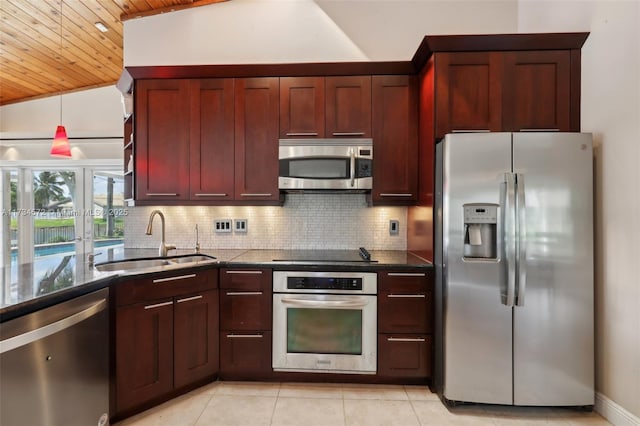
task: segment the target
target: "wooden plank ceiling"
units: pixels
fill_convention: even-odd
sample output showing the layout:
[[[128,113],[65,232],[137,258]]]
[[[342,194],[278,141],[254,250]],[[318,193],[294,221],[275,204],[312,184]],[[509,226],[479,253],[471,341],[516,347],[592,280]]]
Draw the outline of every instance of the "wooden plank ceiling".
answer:
[[[123,68],[123,21],[129,19],[225,1],[221,0],[0,0],[0,105],[4,105],[58,94],[115,84]],[[108,31],[103,33],[94,26],[97,21],[107,26]]]

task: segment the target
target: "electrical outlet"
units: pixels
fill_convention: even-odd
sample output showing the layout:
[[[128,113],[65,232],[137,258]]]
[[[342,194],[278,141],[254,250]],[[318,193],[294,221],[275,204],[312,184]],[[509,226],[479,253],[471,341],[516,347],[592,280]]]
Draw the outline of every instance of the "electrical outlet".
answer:
[[[234,231],[237,233],[247,233],[248,231],[248,226],[247,219],[235,219],[234,222],[235,228],[234,226]]]
[[[230,219],[218,219],[214,220],[214,232],[217,233],[231,233],[232,231],[232,220]]]
[[[399,220],[393,220],[393,219],[389,221],[389,234],[392,235],[398,235],[399,233]]]

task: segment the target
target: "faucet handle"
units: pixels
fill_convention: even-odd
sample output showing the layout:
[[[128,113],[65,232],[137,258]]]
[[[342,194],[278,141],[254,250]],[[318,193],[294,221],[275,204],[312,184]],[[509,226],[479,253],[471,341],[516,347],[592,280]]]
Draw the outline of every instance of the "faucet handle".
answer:
[[[95,256],[101,255],[102,253],[103,252],[98,252],[96,253],[91,253],[87,254],[87,261],[90,266],[91,266],[94,264]]]

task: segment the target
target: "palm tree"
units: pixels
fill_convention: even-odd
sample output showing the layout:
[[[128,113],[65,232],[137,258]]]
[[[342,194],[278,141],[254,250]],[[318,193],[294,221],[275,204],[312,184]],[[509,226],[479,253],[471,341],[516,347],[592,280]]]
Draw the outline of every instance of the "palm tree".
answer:
[[[48,209],[48,208],[52,201],[59,201],[64,199],[64,189],[60,186],[64,184],[57,172],[42,171],[36,176],[34,176],[34,207],[37,209]]]

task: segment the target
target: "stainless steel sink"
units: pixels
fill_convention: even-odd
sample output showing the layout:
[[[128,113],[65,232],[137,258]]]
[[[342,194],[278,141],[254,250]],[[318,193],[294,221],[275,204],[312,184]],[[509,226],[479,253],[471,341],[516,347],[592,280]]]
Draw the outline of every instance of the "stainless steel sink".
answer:
[[[124,271],[164,266],[173,264],[167,259],[140,259],[136,260],[120,261],[94,265],[96,269],[101,272],[120,271]]]
[[[99,264],[95,265],[96,270],[101,272],[124,271],[130,271],[155,267],[172,266],[172,265],[185,267],[191,264],[199,264],[207,262],[215,262],[215,257],[206,255],[198,254],[194,255],[178,256],[165,258],[137,259],[118,261]]]
[[[186,263],[193,263],[210,262],[215,260],[215,257],[199,254],[191,255],[175,257],[169,259],[170,262],[175,263],[181,264]]]

